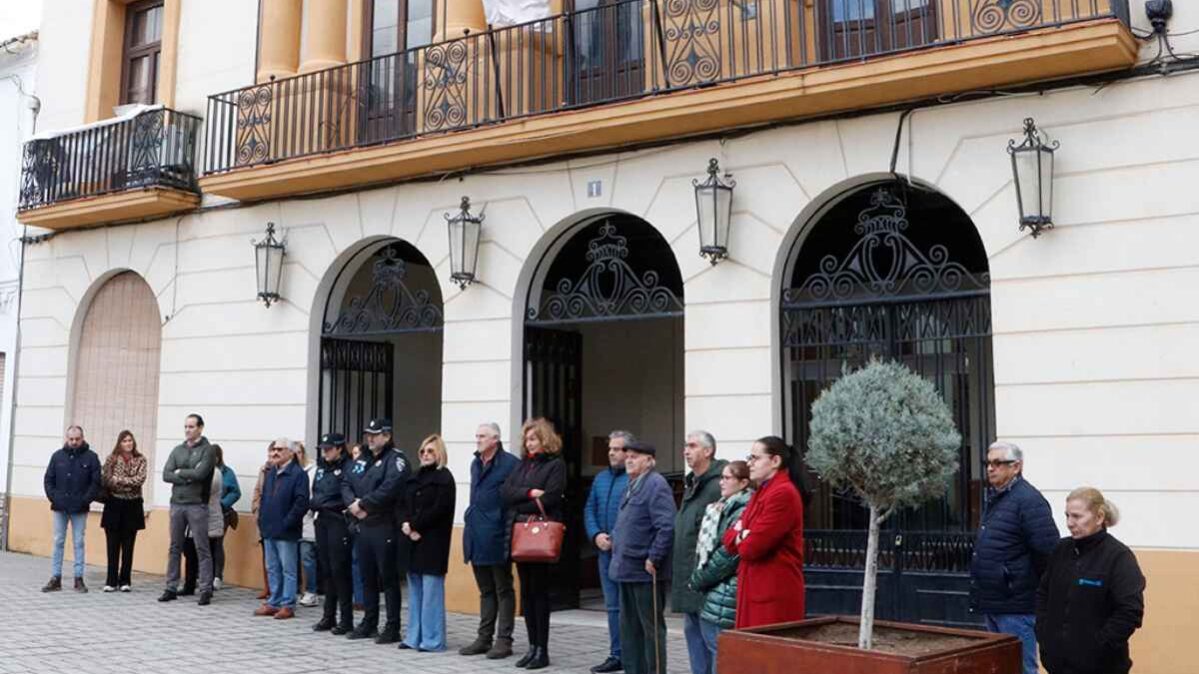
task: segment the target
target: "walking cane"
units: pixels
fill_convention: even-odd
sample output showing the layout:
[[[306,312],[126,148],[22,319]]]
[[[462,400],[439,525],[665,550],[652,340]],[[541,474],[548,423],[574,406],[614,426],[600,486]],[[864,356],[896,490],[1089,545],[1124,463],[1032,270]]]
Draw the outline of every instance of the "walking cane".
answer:
[[[655,649],[655,668],[656,674],[663,674],[661,671],[661,658],[660,651],[661,645],[659,640],[658,623],[658,613],[657,580],[656,565],[651,575],[652,580],[653,624],[653,638]]]

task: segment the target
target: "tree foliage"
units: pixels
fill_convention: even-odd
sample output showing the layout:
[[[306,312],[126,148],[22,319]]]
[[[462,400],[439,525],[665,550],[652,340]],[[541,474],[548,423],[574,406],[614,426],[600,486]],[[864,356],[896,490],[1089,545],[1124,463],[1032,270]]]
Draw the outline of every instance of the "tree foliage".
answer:
[[[875,508],[884,518],[898,508],[916,505],[943,495],[958,466],[958,454],[961,438],[955,427],[950,410],[930,382],[898,363],[872,360],[868,365],[837,380],[813,403],[807,463],[834,489],[850,489],[866,506]]]

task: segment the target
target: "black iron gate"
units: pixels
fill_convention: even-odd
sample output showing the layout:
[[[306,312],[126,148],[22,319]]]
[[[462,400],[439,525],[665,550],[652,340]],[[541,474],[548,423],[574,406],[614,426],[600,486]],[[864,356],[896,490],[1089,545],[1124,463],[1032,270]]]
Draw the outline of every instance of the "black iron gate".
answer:
[[[580,333],[542,327],[526,326],[524,348],[524,418],[544,417],[552,422],[563,439],[562,455],[567,465],[567,486],[565,502],[567,533],[563,546],[561,563],[553,565],[552,603],[555,609],[579,607],[579,556],[583,535],[583,506],[586,494],[582,492],[581,474],[583,453],[582,442],[582,341]]]
[[[363,430],[372,418],[389,416],[393,406],[394,353],[392,344],[384,342],[371,342],[322,337],[320,354],[321,376],[319,411],[319,435],[335,430],[344,433],[349,443],[358,443],[361,439]]]
[[[877,606],[878,617],[952,625],[975,624],[967,606],[968,572],[981,501],[981,457],[993,438],[994,417],[989,280],[980,241],[952,234],[953,252],[937,238],[956,227],[973,227],[963,213],[960,222],[948,221],[942,196],[919,192],[909,198],[918,217],[935,214],[940,221],[917,220],[909,231],[908,205],[884,187],[848,199],[842,210],[868,205],[853,218],[841,218],[841,230],[813,237],[827,255],[810,257],[783,297],[781,322],[788,436],[802,452],[807,449],[811,404],[843,371],[861,366],[874,357],[898,361],[933,382],[951,409],[963,440],[959,452],[960,468],[943,499],[895,514],[883,534]],[[849,495],[835,492],[819,481],[806,519],[808,600],[809,613],[855,613],[858,609],[866,543],[867,512]]]

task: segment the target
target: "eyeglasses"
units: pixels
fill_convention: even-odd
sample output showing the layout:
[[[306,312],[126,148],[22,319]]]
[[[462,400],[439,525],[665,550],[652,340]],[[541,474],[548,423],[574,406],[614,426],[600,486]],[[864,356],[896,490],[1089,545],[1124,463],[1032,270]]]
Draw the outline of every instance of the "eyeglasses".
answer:
[[[767,459],[767,455],[756,455],[751,453],[746,456],[745,461],[748,463],[753,463],[758,460]]]
[[[992,468],[999,468],[1003,466],[1013,464],[1018,462],[1015,460],[989,460],[985,461],[985,466]]]
[[[721,475],[719,479],[721,481],[738,481],[744,478],[739,478],[735,476],[727,475]]]
[[[431,448],[420,449],[419,454],[423,455],[426,454],[435,454],[435,450]]]
[[[279,447],[272,447],[268,450],[272,453],[287,451],[287,448]]]

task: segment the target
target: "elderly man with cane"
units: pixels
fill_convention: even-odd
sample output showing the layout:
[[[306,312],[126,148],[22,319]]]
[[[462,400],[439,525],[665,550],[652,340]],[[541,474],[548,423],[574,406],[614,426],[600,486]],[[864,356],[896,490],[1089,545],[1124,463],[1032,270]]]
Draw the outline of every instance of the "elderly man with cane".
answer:
[[[612,536],[612,559],[608,574],[620,587],[620,627],[624,670],[628,674],[663,674],[666,670],[666,631],[663,616],[671,569],[670,561],[674,532],[674,501],[670,485],[655,469],[655,448],[647,443],[634,441],[625,446],[628,487],[622,498]]]

